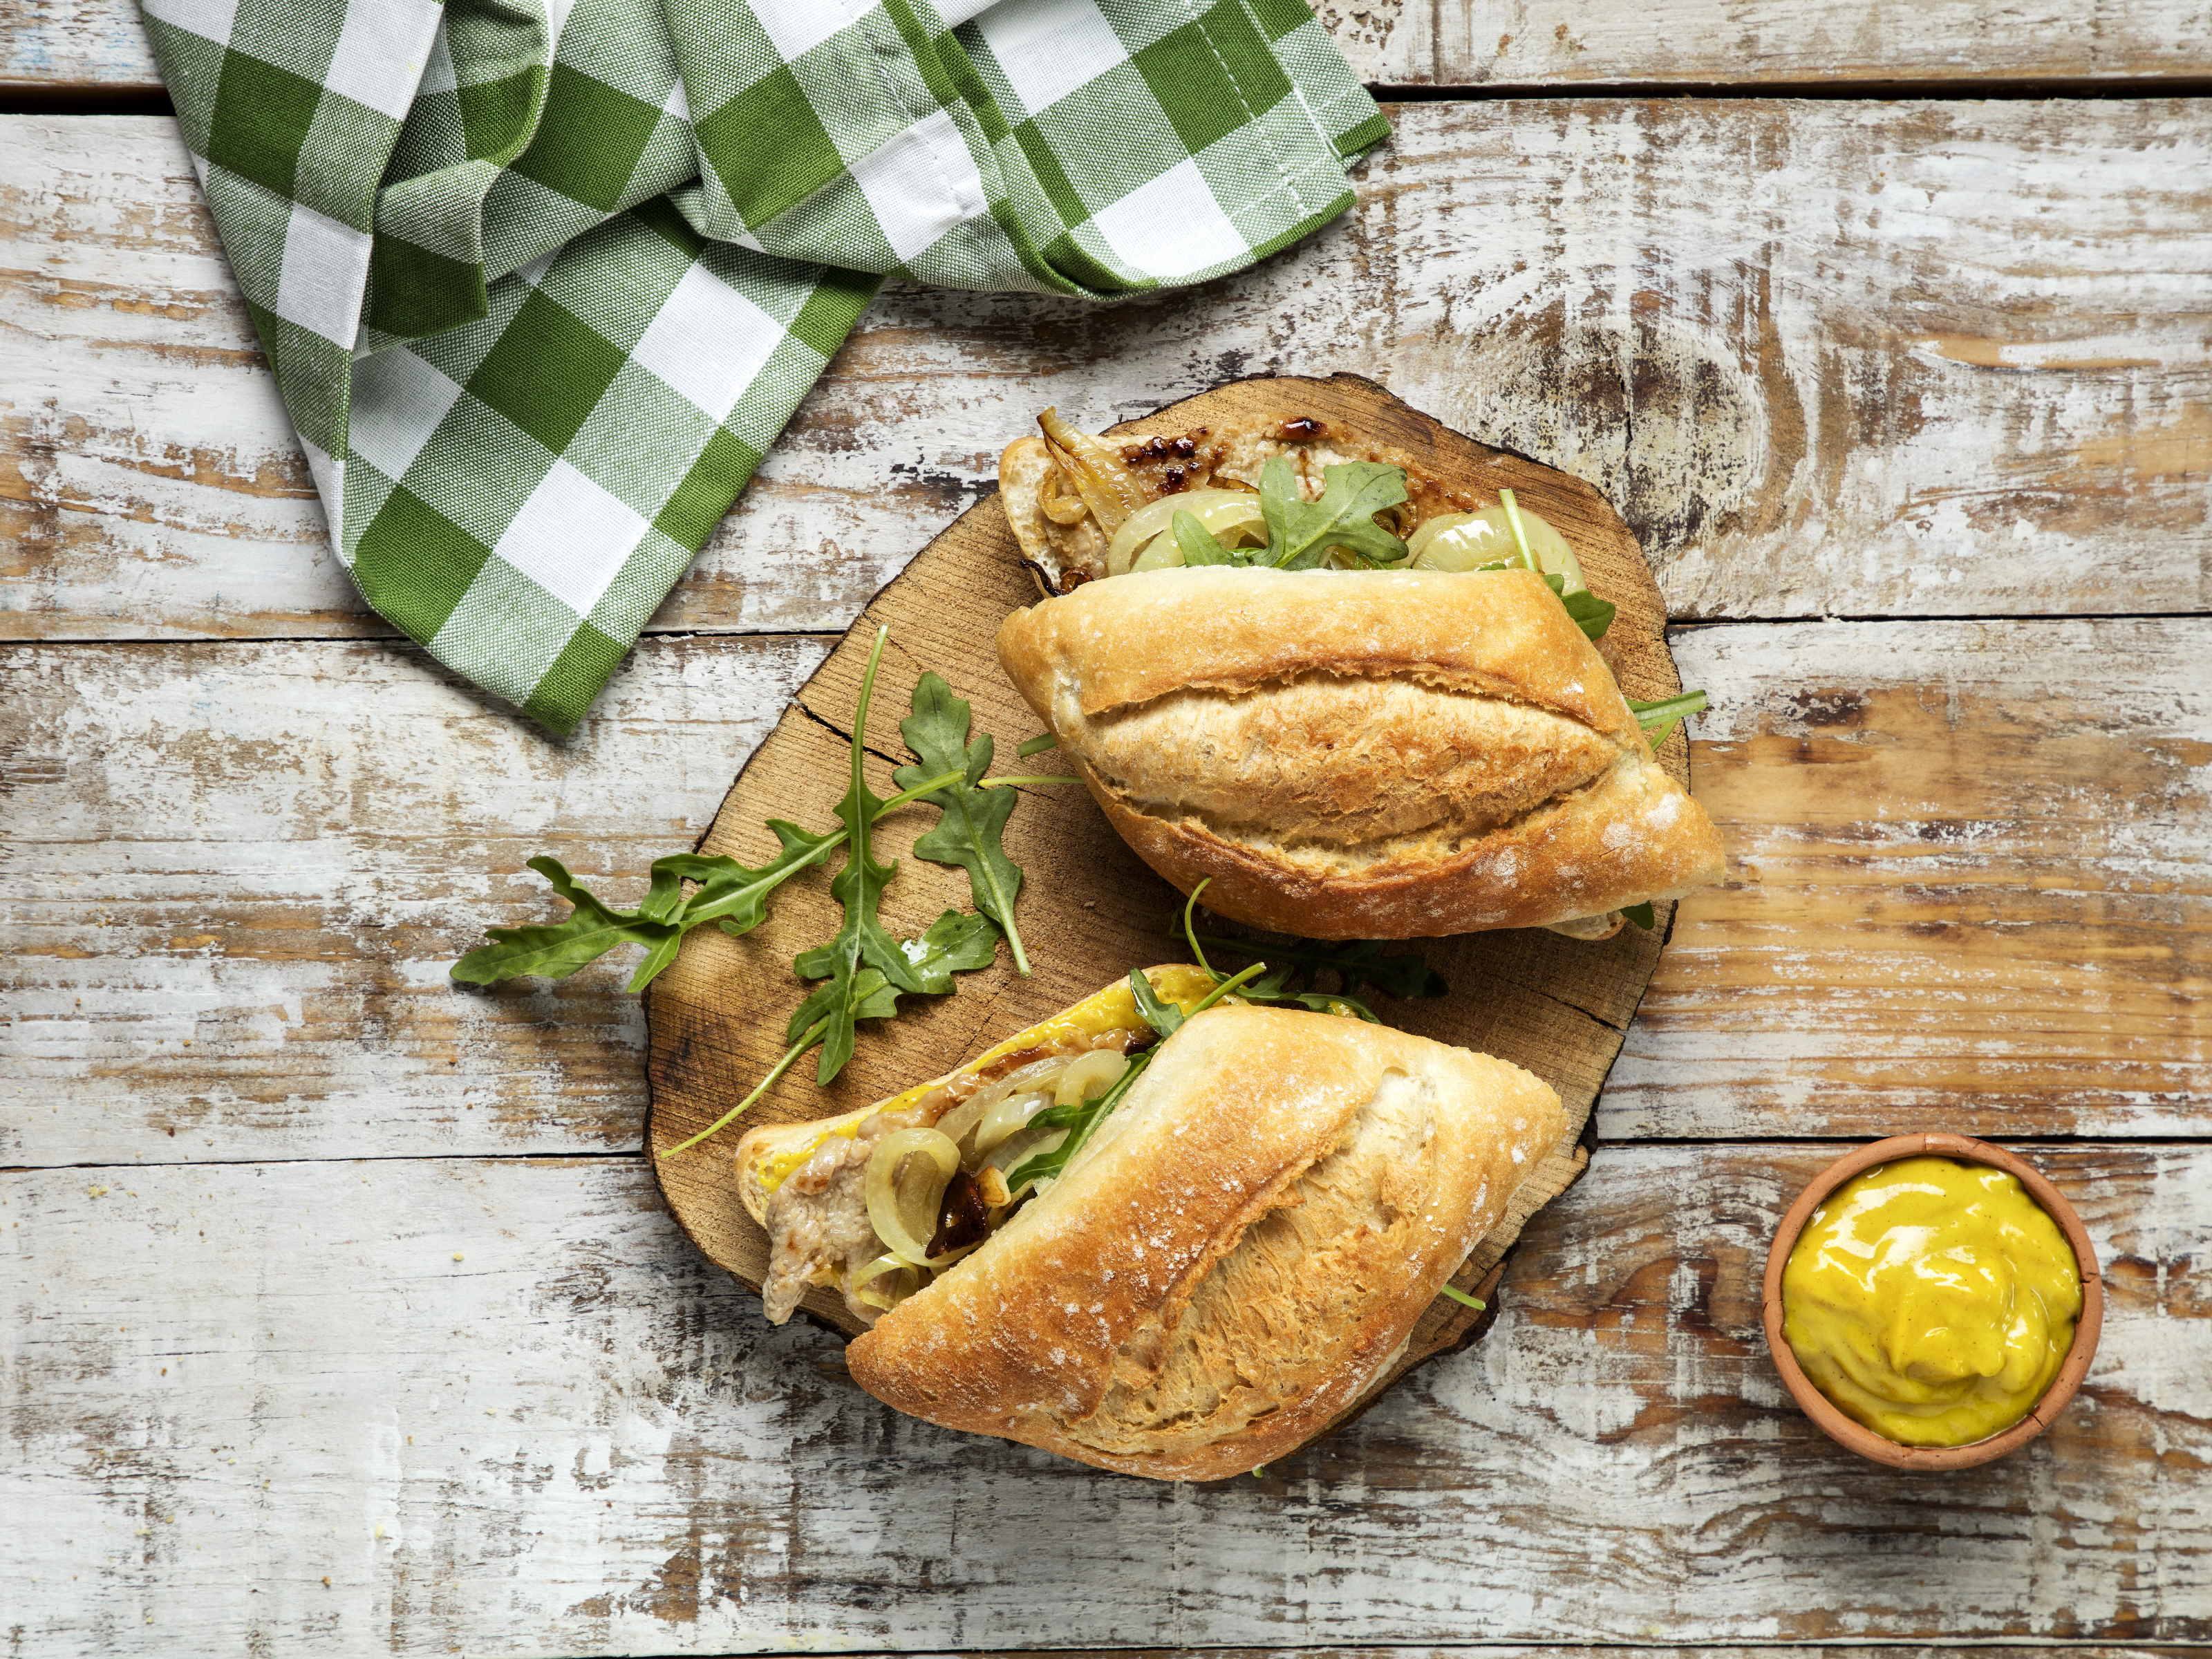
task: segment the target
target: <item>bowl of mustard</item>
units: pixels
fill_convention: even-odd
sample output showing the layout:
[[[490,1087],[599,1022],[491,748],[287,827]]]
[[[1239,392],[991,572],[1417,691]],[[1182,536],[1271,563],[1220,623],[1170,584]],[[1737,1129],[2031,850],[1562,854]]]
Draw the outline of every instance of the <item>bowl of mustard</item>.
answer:
[[[2104,1310],[2101,1278],[2092,1243],[2075,1209],[2040,1172],[2014,1154],[1966,1136],[1936,1133],[1890,1138],[1853,1151],[1812,1181],[1784,1218],[1767,1257],[1763,1294],[1765,1333],[1778,1370],[1796,1404],[1834,1441],[1870,1460],[1901,1468],[1959,1469],[1997,1459],[2033,1440],[2073,1397],[2097,1348]]]

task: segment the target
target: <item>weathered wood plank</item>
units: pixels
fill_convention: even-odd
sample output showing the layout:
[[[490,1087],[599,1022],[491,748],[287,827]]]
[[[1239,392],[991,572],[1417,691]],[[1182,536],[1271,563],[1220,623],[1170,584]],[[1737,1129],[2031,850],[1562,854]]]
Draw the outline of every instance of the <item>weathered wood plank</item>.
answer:
[[[642,1024],[611,962],[560,984],[456,992],[444,968],[489,924],[550,920],[563,911],[522,861],[544,851],[628,894],[654,856],[688,846],[711,817],[731,777],[825,647],[818,640],[657,639],[641,647],[580,739],[558,744],[490,710],[410,653],[373,643],[17,647],[0,653],[0,1162],[3,1164],[634,1148],[644,1109]],[[1597,1111],[1604,1137],[1863,1134],[1950,1127],[2005,1135],[2212,1133],[2212,877],[2203,832],[2212,749],[2212,620],[2090,623],[1730,624],[1678,633],[1683,674],[1716,702],[1697,725],[1694,782],[1735,852],[1737,878],[1686,905]],[[796,983],[781,978],[741,992],[780,1024]],[[944,890],[912,875],[924,920]]]
[[[2212,1123],[2212,623],[2109,621],[2033,625],[1913,623],[1682,629],[1674,645],[1685,683],[1711,687],[1716,708],[1696,726],[1695,783],[1731,846],[1738,879],[1686,900],[1602,1098],[1599,1120],[1607,1136],[1791,1134],[1866,1136],[1941,1127],[1986,1135],[2102,1133],[2204,1134]]]
[[[1316,9],[1357,70],[1370,82],[1500,89],[1569,87],[1878,83],[1969,88],[1978,82],[2194,77],[2212,72],[2212,23],[2186,0],[2034,0],[2001,5],[1984,0],[1666,0],[1656,6],[1566,0],[1321,0]]]
[[[2106,1265],[2111,1304],[2101,1352],[2080,1400],[2035,1446],[2004,1462],[1932,1483],[1851,1461],[1787,1406],[1759,1342],[1756,1267],[1778,1213],[1826,1153],[1760,1146],[1602,1150],[1585,1182],[1538,1218],[1508,1273],[1498,1324],[1474,1349],[1420,1371],[1340,1436],[1251,1479],[1180,1491],[1106,1475],[897,1419],[849,1387],[831,1340],[812,1329],[775,1330],[676,1235],[637,1159],[448,1160],[9,1173],[0,1191],[0,1568],[15,1647],[44,1656],[288,1651],[514,1654],[1249,1644],[1935,1639],[2203,1640],[2212,1634],[2212,1370],[2196,1265],[2212,1247],[2207,1148],[2086,1146],[2034,1154],[2081,1206]]]
[[[1316,9],[1362,77],[1390,85],[1476,86],[1489,90],[1567,86],[1917,82],[1943,86],[2022,81],[2139,80],[2212,74],[2212,31],[2194,0],[2092,0],[2087,5],[2037,0],[2001,6],[1982,0],[1675,0],[1660,7],[1555,0],[1322,0]],[[160,82],[131,0],[15,0],[0,17],[0,88],[155,90]]]
[[[1399,107],[1397,143],[1364,170],[1364,208],[1298,252],[1203,291],[1101,311],[1028,297],[893,292],[877,304],[655,625],[672,629],[841,629],[879,584],[985,486],[1000,449],[1045,403],[1102,422],[1257,370],[1364,372],[1453,426],[1575,472],[1601,487],[1642,538],[1676,617],[2203,611],[2212,589],[2212,106],[2199,102],[1898,104],[1553,100]],[[349,635],[386,631],[349,592],[172,129],[160,120],[0,120],[0,635],[40,638]]]
[[[550,852],[587,882],[641,872],[653,856],[688,848],[827,641],[757,638],[656,641],[617,676],[587,729],[563,744],[493,708],[412,651],[377,644],[148,647],[0,651],[0,1164],[280,1157],[635,1147],[642,1121],[644,1019],[612,966],[482,994],[451,987],[445,968],[499,918],[550,920],[564,911],[523,860]]]

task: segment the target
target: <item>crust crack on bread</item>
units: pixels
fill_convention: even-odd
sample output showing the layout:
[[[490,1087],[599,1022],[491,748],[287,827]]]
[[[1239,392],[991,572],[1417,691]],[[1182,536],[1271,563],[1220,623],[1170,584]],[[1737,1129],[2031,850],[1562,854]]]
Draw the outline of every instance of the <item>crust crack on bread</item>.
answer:
[[[1565,1115],[1552,1090],[1511,1064],[1346,1018],[1226,1005],[1191,1018],[1058,1182],[1023,1210],[986,1247],[886,1315],[848,1350],[854,1379],[897,1408],[951,1427],[1000,1435],[1107,1468],[1163,1478],[1204,1480],[1242,1472],[1303,1443],[1358,1399],[1402,1350],[1421,1312],[1564,1130]]]

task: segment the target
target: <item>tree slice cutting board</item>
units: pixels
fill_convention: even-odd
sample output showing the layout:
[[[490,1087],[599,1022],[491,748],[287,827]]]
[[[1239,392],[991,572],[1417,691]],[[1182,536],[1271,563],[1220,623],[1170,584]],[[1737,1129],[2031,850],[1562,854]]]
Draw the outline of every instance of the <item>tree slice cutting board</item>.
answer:
[[[681,1226],[708,1257],[756,1288],[766,1267],[766,1237],[739,1203],[729,1154],[746,1127],[841,1114],[923,1081],[1142,966],[1184,959],[1171,926],[1181,896],[1123,847],[1081,787],[1024,787],[1004,841],[1027,875],[1017,913],[1034,974],[1018,977],[1002,949],[995,966],[961,976],[956,995],[908,998],[895,1022],[862,1025],[854,1057],[830,1087],[815,1085],[811,1054],[722,1135],[672,1158],[660,1155],[712,1121],[753,1087],[783,1053],[786,1021],[807,989],[790,969],[796,952],[831,938],[841,922],[828,883],[841,854],[779,891],[763,925],[741,939],[702,927],[647,994],[651,1104],[648,1139],[661,1188]],[[897,727],[917,678],[933,668],[974,706],[977,730],[997,736],[1000,772],[1064,770],[1052,750],[1018,763],[1014,746],[1040,725],[999,669],[993,641],[1002,617],[1039,597],[995,497],[966,511],[880,592],[741,771],[699,849],[759,864],[776,849],[766,818],[830,826],[845,786],[849,732],[867,653],[879,623],[890,629],[867,732],[872,788],[889,796],[892,765],[908,759]],[[1390,1024],[1522,1064],[1558,1089],[1572,1127],[1454,1279],[1484,1296],[1529,1216],[1573,1182],[1587,1161],[1579,1137],[1657,957],[1661,933],[1628,929],[1601,943],[1525,930],[1411,943],[1449,982],[1443,998],[1375,1003]],[[1577,552],[1592,590],[1620,608],[1601,648],[1628,696],[1656,699],[1680,689],[1663,636],[1664,606],[1634,538],[1593,487],[1568,475],[1450,431],[1367,380],[1341,374],[1326,380],[1274,376],[1227,383],[1145,417],[1217,428],[1306,417],[1405,450],[1445,482],[1490,501],[1504,487],[1559,528]],[[920,808],[886,819],[877,854],[898,860],[882,915],[897,937],[915,937],[945,908],[969,902],[965,873],[912,859],[908,848],[937,816]],[[1465,1306],[1441,1297],[1422,1319],[1401,1362],[1367,1398],[1422,1359],[1468,1340],[1481,1322]],[[848,1334],[859,1328],[835,1294],[817,1291],[804,1305],[822,1321]],[[1664,763],[1686,782],[1686,742],[1670,738]]]

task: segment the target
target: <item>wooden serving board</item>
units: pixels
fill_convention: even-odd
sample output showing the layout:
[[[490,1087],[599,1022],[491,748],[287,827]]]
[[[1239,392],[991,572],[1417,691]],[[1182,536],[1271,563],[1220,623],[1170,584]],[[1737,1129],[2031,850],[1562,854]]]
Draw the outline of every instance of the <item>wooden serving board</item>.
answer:
[[[824,871],[809,872],[779,892],[763,924],[741,939],[701,928],[648,993],[650,1146],[661,1188],[684,1230],[709,1258],[757,1288],[765,1268],[766,1237],[740,1205],[728,1158],[745,1127],[832,1115],[899,1092],[1145,965],[1184,959],[1170,924],[1182,899],[1120,842],[1079,784],[1025,788],[1004,839],[1027,876],[1017,912],[1034,974],[1018,977],[1005,953],[946,998],[908,997],[895,1022],[862,1025],[855,1055],[832,1086],[816,1086],[811,1055],[722,1135],[670,1159],[660,1155],[718,1117],[751,1088],[783,1053],[786,1021],[806,991],[789,965],[796,952],[832,937],[841,921]],[[892,763],[907,759],[897,728],[916,678],[934,669],[973,705],[977,729],[996,734],[1001,772],[1064,770],[1052,750],[1018,763],[1014,747],[1040,724],[999,670],[993,641],[1001,618],[1038,596],[996,499],[985,499],[954,521],[876,597],[740,773],[699,848],[757,864],[775,850],[768,817],[829,826],[845,787],[848,736],[866,659],[878,624],[890,628],[867,733],[873,789],[888,796]],[[1559,1090],[1572,1127],[1454,1279],[1480,1296],[1530,1215],[1571,1184],[1588,1161],[1581,1132],[1657,958],[1662,928],[1591,943],[1530,930],[1413,942],[1450,985],[1443,998],[1376,1004],[1390,1024],[1520,1063]],[[1634,538],[1595,488],[1571,476],[1452,432],[1364,379],[1260,378],[1227,383],[1158,412],[1182,423],[1219,428],[1310,416],[1407,451],[1441,478],[1489,499],[1503,486],[1559,527],[1578,552],[1591,589],[1620,608],[1601,648],[1626,695],[1650,700],[1680,689],[1663,636],[1664,606]],[[882,915],[898,937],[915,936],[947,906],[968,903],[966,875],[911,858],[908,846],[936,817],[926,809],[888,818],[877,854],[898,860]],[[1480,1316],[1440,1296],[1382,1389],[1415,1364],[1469,1339]],[[834,1294],[817,1291],[804,1307],[847,1334],[858,1328]],[[1686,743],[1678,732],[1662,758],[1686,782]]]

